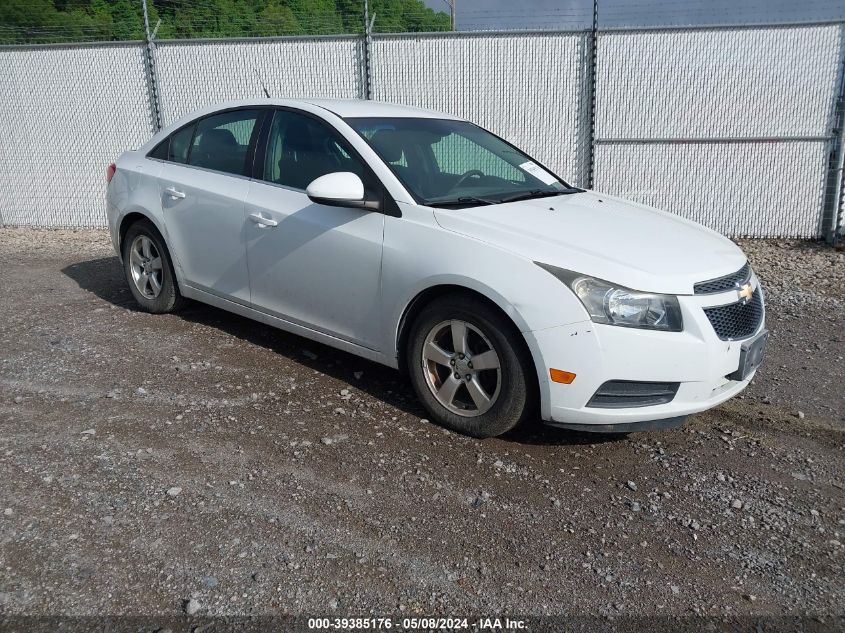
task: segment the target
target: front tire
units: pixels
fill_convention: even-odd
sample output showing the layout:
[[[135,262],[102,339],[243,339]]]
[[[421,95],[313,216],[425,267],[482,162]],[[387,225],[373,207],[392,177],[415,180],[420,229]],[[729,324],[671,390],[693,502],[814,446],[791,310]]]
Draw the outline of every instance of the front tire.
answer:
[[[123,264],[126,278],[130,289],[140,308],[151,313],[168,313],[179,309],[185,302],[179,291],[170,257],[163,238],[154,225],[149,220],[139,220],[130,226],[126,232],[122,245]]]
[[[506,317],[483,300],[466,295],[456,294],[438,298],[422,310],[411,327],[406,355],[409,374],[416,393],[434,420],[441,425],[463,434],[481,438],[496,436],[511,430],[534,413],[537,401],[537,389],[530,355],[520,333]]]

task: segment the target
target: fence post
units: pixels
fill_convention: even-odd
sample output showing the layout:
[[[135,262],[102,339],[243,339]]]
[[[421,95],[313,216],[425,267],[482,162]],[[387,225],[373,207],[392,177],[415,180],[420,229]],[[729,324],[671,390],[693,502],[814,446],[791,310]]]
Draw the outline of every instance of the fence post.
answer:
[[[375,12],[370,20],[369,13],[368,0],[364,0],[364,46],[362,64],[362,98],[367,100],[371,99],[372,89],[371,65],[372,45],[372,28],[376,17]]]
[[[576,168],[578,175],[578,185],[592,190],[594,182],[595,125],[596,113],[597,42],[598,0],[594,0],[593,7],[592,27],[582,39],[580,85],[581,91],[580,100]]]
[[[145,70],[148,87],[148,92],[150,101],[151,121],[154,132],[158,132],[161,128],[161,113],[156,71],[154,34],[150,30],[148,12],[146,0],[141,0],[142,4],[146,43],[144,56],[145,62]]]
[[[838,89],[835,97],[832,121],[831,138],[826,189],[828,193],[825,197],[822,219],[822,233],[826,241],[832,245],[836,245],[840,238],[840,233],[845,225],[843,217],[843,198],[845,187],[845,26],[840,26],[840,47],[841,61],[839,67]]]

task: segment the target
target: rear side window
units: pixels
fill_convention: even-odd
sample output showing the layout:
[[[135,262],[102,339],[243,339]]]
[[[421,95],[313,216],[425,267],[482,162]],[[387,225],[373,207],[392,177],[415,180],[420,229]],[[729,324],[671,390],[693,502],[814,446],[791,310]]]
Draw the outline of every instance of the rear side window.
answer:
[[[174,133],[157,145],[155,149],[149,154],[149,157],[183,164],[187,162],[188,152],[193,134],[195,125],[190,125]]]
[[[195,166],[240,175],[247,175],[247,167],[246,160],[252,138],[256,131],[256,124],[259,114],[259,110],[237,110],[210,116],[198,122],[188,156],[188,163]]]

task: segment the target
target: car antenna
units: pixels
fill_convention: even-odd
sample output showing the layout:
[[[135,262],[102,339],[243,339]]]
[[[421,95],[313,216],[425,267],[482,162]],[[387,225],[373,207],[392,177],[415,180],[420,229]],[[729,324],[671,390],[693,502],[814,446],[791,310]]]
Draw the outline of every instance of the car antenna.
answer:
[[[260,75],[256,69],[254,69],[254,73],[255,73],[260,83],[262,88],[265,95],[268,99],[271,98],[269,92]]]

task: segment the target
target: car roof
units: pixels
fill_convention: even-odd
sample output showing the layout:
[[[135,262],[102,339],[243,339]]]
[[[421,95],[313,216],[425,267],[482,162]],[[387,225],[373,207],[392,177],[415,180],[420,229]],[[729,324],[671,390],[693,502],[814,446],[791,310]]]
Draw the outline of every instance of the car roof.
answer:
[[[411,106],[369,100],[355,99],[303,99],[299,101],[326,109],[343,118],[350,117],[380,117],[457,119],[454,116]]]
[[[291,107],[314,106],[329,111],[342,118],[351,117],[385,117],[458,119],[454,116],[429,110],[403,105],[370,100],[356,99],[310,99],[306,98],[298,99],[254,98],[211,104],[186,115],[183,119],[188,120],[220,110],[239,107],[275,105]]]

